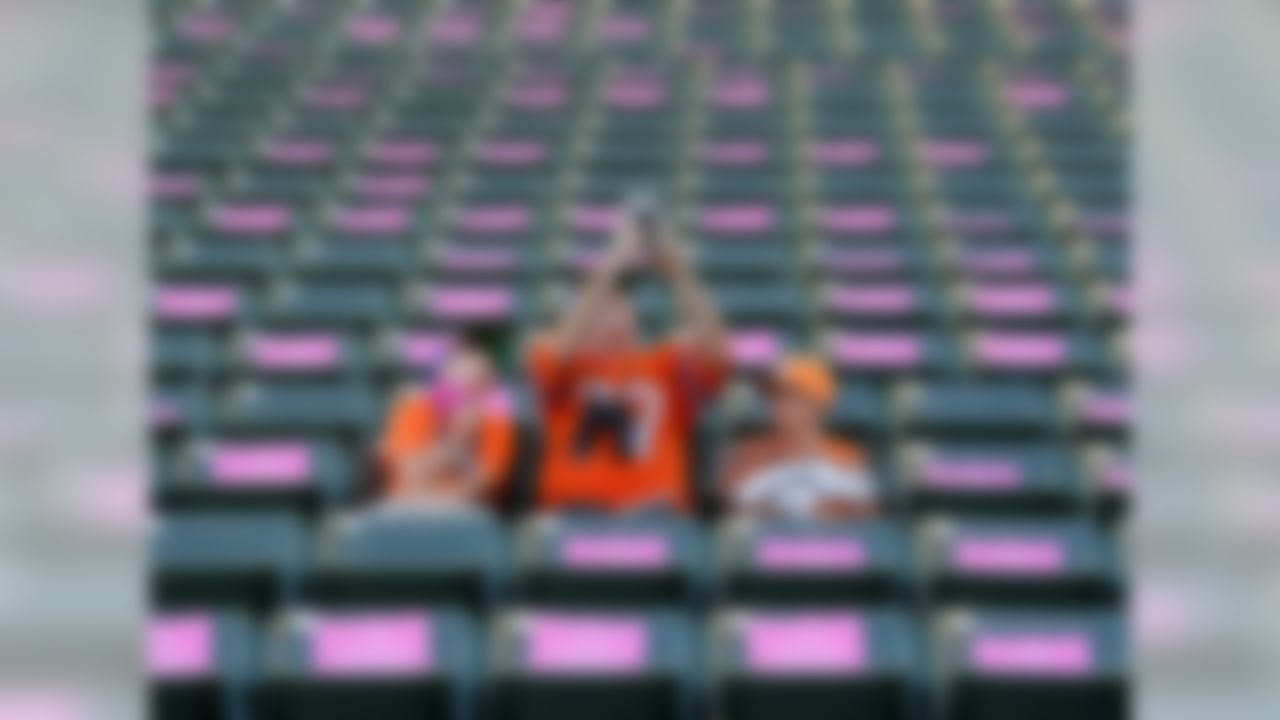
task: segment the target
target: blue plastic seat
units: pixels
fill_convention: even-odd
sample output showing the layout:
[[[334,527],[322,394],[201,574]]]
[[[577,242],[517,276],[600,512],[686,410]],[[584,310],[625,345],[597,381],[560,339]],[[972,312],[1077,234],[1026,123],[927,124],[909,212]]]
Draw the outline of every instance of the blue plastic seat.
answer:
[[[1040,442],[1027,443],[951,441],[914,448],[900,458],[899,473],[905,485],[904,490],[912,507],[920,509],[941,509],[954,512],[1013,515],[1060,515],[1079,508],[1082,497],[1082,487],[1077,469],[1064,449],[1053,444]]]
[[[369,606],[346,609],[295,609],[277,623],[269,642],[263,690],[256,699],[255,711],[262,717],[338,718],[367,713],[390,719],[433,717],[466,720],[477,716],[483,671],[483,641],[476,625],[458,611]]]
[[[1058,720],[1082,717],[1116,720],[1129,716],[1130,675],[1126,634],[1121,617],[1111,613],[1084,613],[972,612],[951,613],[941,624],[936,642],[943,673],[943,691],[951,698],[946,717],[955,720],[1012,716],[1022,713],[1029,704],[1036,706],[1040,717]]]
[[[393,321],[401,316],[400,303],[396,288],[384,282],[345,280],[321,280],[317,279],[286,283],[276,288],[264,313],[269,320],[287,324],[310,325],[336,325],[367,326]]]
[[[212,391],[201,381],[188,379],[182,382],[160,381],[153,387],[148,408],[150,428],[161,436],[190,431],[199,432],[212,426],[214,414]]]
[[[172,513],[163,518],[150,540],[154,600],[161,607],[199,608],[228,606],[260,611],[295,599],[306,550],[307,539],[301,521],[289,514],[260,512],[207,511],[186,513]]]
[[[519,551],[522,596],[532,602],[592,607],[601,605],[638,607],[694,603],[706,600],[708,568],[706,541],[700,528],[687,518],[658,514],[616,518],[573,514],[562,516],[535,516],[518,529],[515,543]]]
[[[697,695],[705,686],[704,654],[697,639],[697,626],[683,614],[661,611],[577,611],[552,609],[514,611],[501,617],[495,631],[496,717],[540,719],[610,715],[632,718],[695,720]]]
[[[230,390],[223,402],[218,422],[229,431],[260,434],[323,431],[363,435],[375,428],[378,416],[378,404],[373,389],[360,381],[310,380],[257,380],[244,383]]]
[[[511,561],[505,531],[494,518],[482,512],[387,505],[336,517],[324,528],[316,560],[308,575],[307,595],[314,602],[352,606],[371,603],[418,606],[453,606],[474,610],[489,610],[504,596],[508,588]]]
[[[1119,603],[1121,589],[1117,558],[1101,532],[1084,520],[1000,520],[938,519],[926,525],[924,533],[930,594],[941,601],[1004,607],[1113,608]]]
[[[730,717],[764,719],[799,717],[821,719],[848,717],[850,708],[857,708],[858,716],[877,719],[927,717],[924,691],[928,669],[919,632],[901,610],[858,610],[843,608],[778,610],[738,609],[721,611],[714,621],[713,638],[716,699]]]
[[[367,354],[357,336],[340,327],[312,326],[274,326],[260,325],[237,336],[233,341],[229,364],[238,372],[265,378],[335,378],[356,376],[368,368]]]
[[[190,609],[153,614],[147,621],[145,639],[146,671],[149,682],[153,717],[165,720],[202,716],[217,717],[237,717],[246,712],[261,675],[261,641],[246,614],[231,610]]]
[[[908,426],[944,434],[1045,433],[1058,426],[1058,419],[1052,395],[1044,387],[1021,381],[977,382],[947,381],[921,385],[903,396],[899,409],[902,419]]]
[[[717,532],[717,573],[722,593],[732,601],[757,606],[809,606],[902,601],[910,597],[913,571],[907,540],[895,526],[886,522],[840,524],[836,523],[758,522],[731,520],[721,524]]]
[[[153,332],[151,369],[163,377],[197,378],[205,381],[217,371],[222,339],[217,333],[204,329],[179,327],[160,329]]]
[[[272,438],[198,437],[180,450],[170,472],[161,476],[160,501],[168,508],[193,509],[234,509],[275,508],[308,512],[334,508],[353,496],[356,469],[345,446],[331,439],[296,437]]]

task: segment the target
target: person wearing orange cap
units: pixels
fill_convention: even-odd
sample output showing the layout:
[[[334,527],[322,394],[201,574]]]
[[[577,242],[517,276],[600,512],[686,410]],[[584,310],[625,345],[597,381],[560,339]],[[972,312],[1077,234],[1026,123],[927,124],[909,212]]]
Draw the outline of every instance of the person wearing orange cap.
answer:
[[[815,357],[791,356],[772,369],[764,383],[769,409],[769,428],[761,435],[742,441],[729,451],[720,482],[721,498],[734,513],[757,517],[814,520],[857,520],[878,513],[877,491],[868,473],[865,452],[854,443],[829,435],[825,426],[826,416],[837,400],[838,386],[828,367]]]

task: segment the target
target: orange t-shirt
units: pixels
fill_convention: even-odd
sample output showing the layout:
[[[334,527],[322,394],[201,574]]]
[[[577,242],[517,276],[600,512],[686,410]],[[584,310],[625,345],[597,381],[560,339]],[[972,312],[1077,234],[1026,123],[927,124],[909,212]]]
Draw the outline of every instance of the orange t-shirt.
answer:
[[[378,447],[378,460],[387,473],[387,494],[394,497],[412,493],[411,480],[401,476],[397,468],[403,462],[428,449],[444,429],[439,414],[426,391],[408,393],[398,400],[391,410]],[[500,489],[500,485],[509,473],[516,445],[516,427],[509,411],[499,406],[501,402],[493,402],[482,413],[476,433],[475,444],[476,460],[486,496],[493,497]]]
[[[686,512],[693,507],[693,493],[687,478],[691,438],[700,412],[719,390],[729,372],[726,364],[699,356],[691,350],[670,342],[626,352],[562,356],[545,341],[535,341],[528,352],[529,370],[538,395],[543,440],[541,477],[536,502],[543,508],[582,506],[614,511],[632,510],[650,504],[666,504]]]

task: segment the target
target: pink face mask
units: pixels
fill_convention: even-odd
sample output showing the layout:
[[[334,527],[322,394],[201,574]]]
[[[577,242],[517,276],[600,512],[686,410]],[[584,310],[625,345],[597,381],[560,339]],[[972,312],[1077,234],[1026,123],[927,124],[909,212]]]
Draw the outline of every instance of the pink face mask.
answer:
[[[496,387],[491,378],[486,378],[476,384],[464,383],[448,377],[441,377],[427,389],[429,399],[442,421],[446,424],[468,405],[485,404]]]

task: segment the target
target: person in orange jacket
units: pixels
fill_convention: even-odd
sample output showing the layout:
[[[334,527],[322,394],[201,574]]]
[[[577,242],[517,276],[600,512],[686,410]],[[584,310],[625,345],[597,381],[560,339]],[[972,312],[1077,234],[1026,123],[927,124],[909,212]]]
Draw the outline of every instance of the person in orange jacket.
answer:
[[[508,396],[497,381],[492,361],[478,346],[464,340],[450,352],[432,385],[405,392],[397,398],[390,411],[376,452],[384,482],[381,495],[392,502],[410,501],[440,504],[473,505],[495,501],[510,473],[517,440],[517,430]]]
[[[527,350],[527,366],[537,398],[544,443],[536,503],[540,509],[587,509],[608,512],[623,512],[657,508],[687,513],[693,510],[694,496],[689,477],[690,440],[699,416],[721,388],[730,371],[727,331],[685,252],[653,215],[632,209],[624,217],[612,239],[603,262],[593,270],[576,301],[550,331],[534,339]],[[654,268],[673,290],[684,330],[652,345],[643,341],[633,306],[620,284],[628,270]]]

